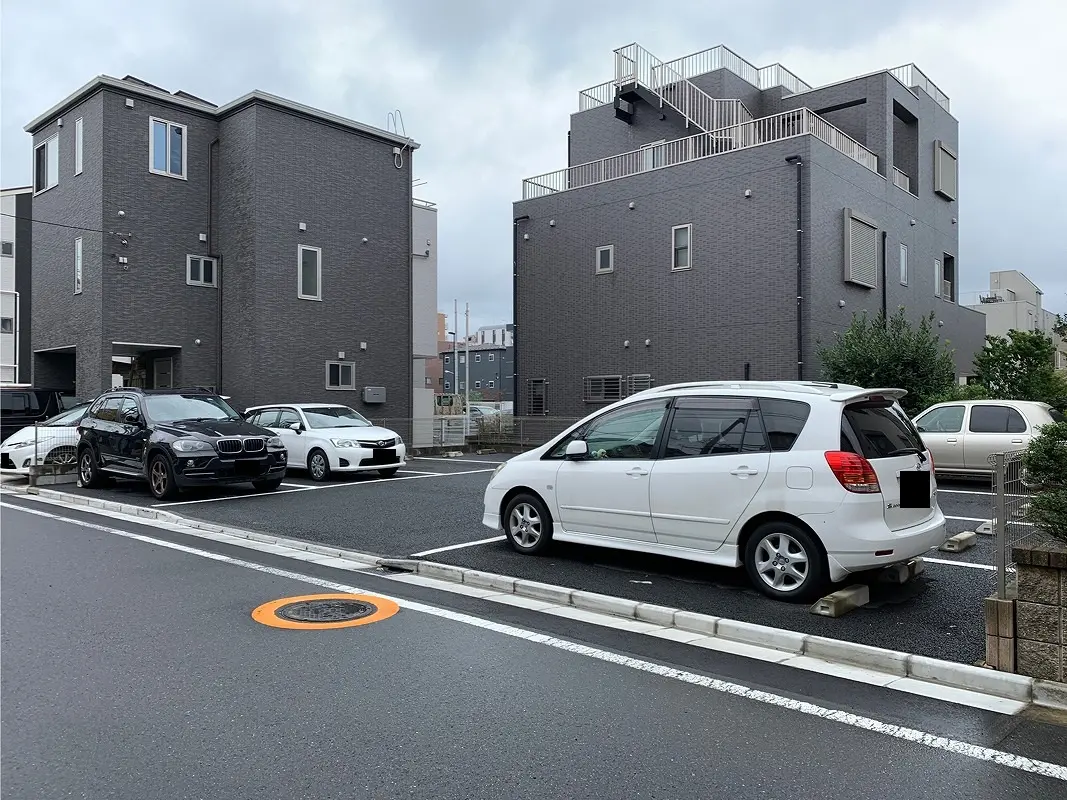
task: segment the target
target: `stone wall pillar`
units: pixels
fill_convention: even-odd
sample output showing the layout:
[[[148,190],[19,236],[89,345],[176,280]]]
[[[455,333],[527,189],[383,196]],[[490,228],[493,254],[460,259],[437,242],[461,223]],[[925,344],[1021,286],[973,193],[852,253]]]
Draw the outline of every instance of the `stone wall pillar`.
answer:
[[[1057,542],[1044,542],[1027,547],[1015,547],[1012,552],[1018,571],[1018,595],[1014,605],[1015,619],[1015,672],[1044,680],[1067,681],[1067,545]],[[987,609],[987,638],[988,634],[988,613]]]

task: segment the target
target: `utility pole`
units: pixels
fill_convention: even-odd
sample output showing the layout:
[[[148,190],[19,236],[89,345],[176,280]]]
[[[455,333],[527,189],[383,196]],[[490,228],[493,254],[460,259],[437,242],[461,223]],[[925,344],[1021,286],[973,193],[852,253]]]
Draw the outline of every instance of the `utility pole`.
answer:
[[[465,435],[469,436],[470,432],[470,421],[469,400],[470,388],[469,367],[470,363],[469,354],[470,336],[469,313],[469,302],[465,304],[465,322],[466,326],[465,341],[465,380],[464,384],[465,392]]]
[[[458,396],[459,389],[458,382],[459,374],[458,365],[459,367],[458,354],[458,299],[454,300],[453,333],[454,344],[453,351],[453,368],[452,393]]]

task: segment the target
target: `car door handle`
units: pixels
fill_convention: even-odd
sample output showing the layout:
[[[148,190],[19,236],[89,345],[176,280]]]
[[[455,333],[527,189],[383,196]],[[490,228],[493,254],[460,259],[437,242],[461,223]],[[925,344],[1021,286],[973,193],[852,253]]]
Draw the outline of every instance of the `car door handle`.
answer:
[[[639,477],[647,475],[648,471],[642,468],[638,467],[634,467],[628,470],[626,474],[633,477]]]
[[[957,443],[958,439],[954,437],[952,438],[945,439],[947,443]]]
[[[1017,444],[1021,444],[1025,441],[1021,438],[1016,438],[1011,440],[1011,443]]]
[[[754,469],[751,469],[747,467],[740,467],[731,471],[731,474],[734,475],[744,477],[757,475],[759,471]]]

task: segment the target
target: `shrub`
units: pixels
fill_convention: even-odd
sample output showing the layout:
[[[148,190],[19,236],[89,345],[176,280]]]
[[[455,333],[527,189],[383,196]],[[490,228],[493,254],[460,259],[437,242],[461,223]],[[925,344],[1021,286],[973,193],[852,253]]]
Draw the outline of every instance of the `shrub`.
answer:
[[[1023,459],[1027,483],[1035,492],[1027,512],[1027,519],[1044,532],[1061,541],[1067,542],[1067,421],[1045,425],[1037,436],[1031,440]]]

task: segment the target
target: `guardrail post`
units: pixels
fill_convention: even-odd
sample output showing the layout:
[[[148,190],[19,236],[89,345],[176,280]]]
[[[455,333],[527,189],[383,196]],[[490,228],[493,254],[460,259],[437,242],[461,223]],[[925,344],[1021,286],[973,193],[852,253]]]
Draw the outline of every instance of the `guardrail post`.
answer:
[[[994,536],[996,574],[997,578],[997,598],[1002,599],[1007,599],[1007,530],[1006,507],[1006,453],[995,453],[994,458],[994,507],[992,524]]]

